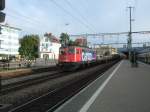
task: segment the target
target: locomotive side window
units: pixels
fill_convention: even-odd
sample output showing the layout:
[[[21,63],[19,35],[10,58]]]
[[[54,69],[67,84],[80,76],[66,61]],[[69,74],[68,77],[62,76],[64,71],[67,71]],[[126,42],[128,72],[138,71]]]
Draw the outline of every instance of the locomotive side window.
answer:
[[[69,54],[74,54],[75,51],[74,48],[69,48],[69,52],[68,50]]]
[[[78,48],[76,51],[76,54],[80,54],[80,52]]]

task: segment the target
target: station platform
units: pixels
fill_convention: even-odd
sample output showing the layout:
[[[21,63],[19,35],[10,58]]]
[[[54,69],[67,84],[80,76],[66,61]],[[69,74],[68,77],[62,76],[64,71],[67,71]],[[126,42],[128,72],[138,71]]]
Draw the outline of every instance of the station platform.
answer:
[[[76,95],[66,102],[56,110],[54,111],[57,112],[150,112],[150,66],[139,62],[139,66],[137,68],[133,67],[131,67],[130,62],[127,60],[122,60],[111,68],[100,77],[94,81],[80,92]]]

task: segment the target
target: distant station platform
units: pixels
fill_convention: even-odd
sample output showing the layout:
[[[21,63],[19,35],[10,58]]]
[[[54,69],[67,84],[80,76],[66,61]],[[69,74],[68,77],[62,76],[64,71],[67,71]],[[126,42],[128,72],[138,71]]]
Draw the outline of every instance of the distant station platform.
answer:
[[[93,82],[79,93],[73,97],[61,106],[54,112],[150,112],[150,66],[139,62],[139,66],[137,68],[135,67],[131,67],[130,61],[126,60],[122,60],[122,61],[113,66],[113,67],[106,72],[100,77]]]

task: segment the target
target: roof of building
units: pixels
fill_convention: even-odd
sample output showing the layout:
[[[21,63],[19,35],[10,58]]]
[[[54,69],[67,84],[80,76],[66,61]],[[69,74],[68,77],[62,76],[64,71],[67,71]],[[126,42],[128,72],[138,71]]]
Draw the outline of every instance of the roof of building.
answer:
[[[58,39],[54,36],[49,37],[51,40],[51,42],[60,43],[59,39]]]
[[[50,33],[46,33],[45,35],[44,33],[44,37],[45,37],[49,38],[51,42],[58,43],[60,43],[59,39],[55,37],[55,36]]]
[[[0,24],[0,26],[6,27],[17,30],[22,30],[19,28],[13,27],[8,24],[2,25],[4,24]]]

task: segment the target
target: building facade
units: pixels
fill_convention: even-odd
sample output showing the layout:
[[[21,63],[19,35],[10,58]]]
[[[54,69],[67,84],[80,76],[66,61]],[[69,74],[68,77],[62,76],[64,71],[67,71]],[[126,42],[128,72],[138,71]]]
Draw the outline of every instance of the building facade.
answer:
[[[40,43],[39,52],[40,58],[47,59],[57,60],[59,55],[59,49],[61,46],[61,44],[60,44],[58,39],[52,35],[46,35],[40,39]]]
[[[97,45],[99,46],[95,46],[94,48],[96,52],[98,60],[99,59],[100,59],[104,57],[111,56],[117,54],[118,54],[118,52],[117,48],[113,48],[112,46],[106,45]]]
[[[80,37],[76,39],[75,42],[77,45],[82,46],[87,46],[87,39],[84,37]]]
[[[19,36],[21,29],[9,26],[10,25],[0,25],[1,30],[0,33],[0,60],[3,59],[8,59],[12,57],[17,57],[19,54],[18,50],[19,48]]]

